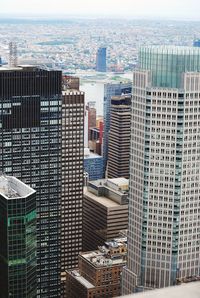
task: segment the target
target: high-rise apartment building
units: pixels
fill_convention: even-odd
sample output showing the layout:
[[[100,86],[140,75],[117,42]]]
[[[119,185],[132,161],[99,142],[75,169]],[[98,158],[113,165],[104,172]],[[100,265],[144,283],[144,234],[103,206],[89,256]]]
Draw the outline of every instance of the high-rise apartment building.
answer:
[[[14,177],[10,176],[0,176],[0,244],[0,286],[1,292],[0,296],[3,298],[12,297],[19,297],[24,298],[28,297],[32,298],[36,298],[37,290],[36,261],[36,192],[31,188]]]
[[[62,271],[76,267],[78,263],[78,255],[82,248],[82,211],[83,189],[83,181],[84,177],[83,172],[84,146],[84,92],[77,90],[70,89],[63,92],[62,105],[62,192],[61,223],[61,267]]]
[[[129,178],[129,172],[130,150],[130,132],[131,110],[131,94],[125,94],[127,95],[115,96],[111,97],[111,104],[110,127],[109,135],[108,152],[108,167],[107,174],[108,178],[113,178],[122,177]]]
[[[106,173],[107,166],[108,152],[108,144],[110,125],[110,120],[111,104],[111,100],[112,96],[119,96],[125,94],[131,94],[132,84],[131,82],[124,82],[116,83],[110,82],[112,83],[106,83],[104,86],[104,128],[103,143],[103,147],[104,167],[104,173]]]
[[[133,91],[131,129],[129,214],[128,241],[128,263],[123,275],[123,294],[130,293],[139,287],[148,288],[158,288],[173,285],[190,276],[200,276],[200,242],[199,238],[200,224],[199,178],[200,168],[200,63],[200,49],[192,47],[153,47],[143,47],[139,53],[140,68],[133,72]]]
[[[60,71],[49,71],[33,67],[24,67],[6,68],[0,67],[0,74],[0,170],[6,174],[15,176],[36,190],[37,194],[36,198],[37,212],[37,272],[38,282],[37,297],[59,297],[60,293],[60,208],[61,186],[61,88],[62,76]]]
[[[107,51],[106,47],[101,47],[99,48],[98,48],[96,56],[96,71],[101,72],[106,72],[107,68],[106,57],[106,49]]]

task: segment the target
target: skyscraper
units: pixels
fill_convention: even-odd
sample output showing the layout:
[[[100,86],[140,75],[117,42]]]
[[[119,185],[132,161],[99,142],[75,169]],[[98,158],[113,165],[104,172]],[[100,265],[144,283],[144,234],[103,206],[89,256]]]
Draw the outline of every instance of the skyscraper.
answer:
[[[144,288],[158,288],[176,284],[177,280],[181,280],[190,276],[200,276],[200,242],[199,238],[200,222],[199,180],[200,166],[200,151],[199,147],[200,135],[200,49],[185,47],[153,47],[143,47],[139,54],[140,68],[133,72],[133,98],[132,103],[130,177],[128,244],[128,263],[123,275],[123,293],[130,293],[140,287]]]
[[[61,88],[62,76],[60,71],[48,71],[35,67],[1,68],[0,73],[0,170],[8,175],[12,175],[20,179],[26,184],[30,185],[37,193],[36,199],[37,211],[37,257],[38,297],[59,297],[60,293],[60,208],[61,186]]]
[[[106,49],[107,51],[106,47],[101,47],[99,48],[98,48],[96,56],[96,71],[101,72],[106,72],[107,67],[106,64]]]
[[[19,297],[23,298],[27,297],[36,298],[37,288],[36,263],[36,195],[35,191],[14,177],[8,176],[0,176],[0,225],[1,229],[0,236],[0,284],[1,292],[0,296],[3,298],[12,297]]]
[[[88,141],[89,139],[90,133],[90,129],[95,128],[96,126],[96,113],[95,102],[88,102],[86,106],[86,110],[88,113]]]
[[[193,41],[193,46],[196,47],[200,47],[200,39],[197,39]]]
[[[63,92],[62,109],[62,197],[61,220],[61,267],[62,271],[76,267],[78,263],[78,255],[82,248],[82,211],[83,189],[83,170],[84,148],[84,92],[77,90],[70,89]]]
[[[104,86],[104,125],[103,144],[103,148],[104,168],[104,173],[105,175],[107,166],[108,150],[108,142],[110,126],[110,120],[111,102],[111,97],[113,96],[117,96],[125,94],[129,94],[131,93],[132,83],[130,82],[123,82],[125,83],[119,82],[115,83],[111,82],[112,83],[106,83]]]
[[[131,94],[125,94],[127,95],[115,96],[111,98],[111,104],[110,127],[109,135],[108,152],[108,178],[113,178],[122,177],[129,178],[129,171],[130,149],[130,135],[131,101]]]

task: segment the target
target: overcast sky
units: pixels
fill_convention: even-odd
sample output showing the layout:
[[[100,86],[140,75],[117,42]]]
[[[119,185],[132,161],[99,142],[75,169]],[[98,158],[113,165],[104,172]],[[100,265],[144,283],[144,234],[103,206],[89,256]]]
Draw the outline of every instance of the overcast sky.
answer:
[[[143,17],[158,17],[184,19],[191,19],[200,20],[200,0],[0,0],[0,14],[41,15],[62,15],[105,15]]]

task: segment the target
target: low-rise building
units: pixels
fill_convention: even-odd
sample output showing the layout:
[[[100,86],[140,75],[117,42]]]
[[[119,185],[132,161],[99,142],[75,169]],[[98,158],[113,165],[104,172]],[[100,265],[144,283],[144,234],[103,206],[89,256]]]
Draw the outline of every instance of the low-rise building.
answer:
[[[123,238],[118,238],[113,240],[109,242],[105,242],[104,246],[99,247],[99,250],[81,253],[79,256],[79,266],[78,270],[67,271],[66,276],[66,298],[94,298],[115,297],[120,295],[121,289],[121,274],[123,266],[125,266],[126,262],[127,252],[127,237]]]

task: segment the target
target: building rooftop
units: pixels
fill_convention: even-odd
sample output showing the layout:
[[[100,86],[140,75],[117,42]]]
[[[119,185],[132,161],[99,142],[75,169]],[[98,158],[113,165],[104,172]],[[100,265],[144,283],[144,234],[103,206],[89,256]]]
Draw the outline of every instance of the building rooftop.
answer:
[[[35,192],[32,188],[22,182],[16,178],[11,176],[2,175],[1,177],[0,175],[0,195],[1,195],[6,199],[15,199],[28,196],[29,195]]]
[[[128,192],[129,186],[129,180],[123,177],[119,177],[121,178],[117,178],[107,179],[107,185],[110,187],[114,187],[112,188],[120,191],[127,190]]]
[[[88,289],[94,288],[94,285],[92,284],[86,279],[82,276],[80,274],[78,270],[73,270],[69,272],[71,273],[69,274],[73,275],[74,278],[78,281],[84,286]]]
[[[19,65],[15,67],[11,66],[5,66],[1,67],[0,65],[0,72],[11,71],[37,71],[41,70],[50,71],[54,71],[51,69],[46,68],[48,67],[44,67],[40,65],[40,66],[35,65],[23,64],[24,65]]]
[[[107,207],[116,207],[122,205],[128,204],[128,199],[129,181],[128,179],[121,177],[122,178],[104,179],[100,179],[88,182],[88,187],[84,189],[84,194],[88,197],[89,197],[103,205]]]
[[[128,295],[122,297],[131,298],[191,298],[199,298],[200,296],[200,282],[191,282],[193,283],[184,284],[177,286],[173,287],[169,287],[162,289],[158,289],[141,293]]]
[[[144,46],[140,48],[141,51],[146,50],[144,51],[149,50],[152,52],[163,54],[167,54],[184,55],[189,55],[193,54],[200,55],[200,48],[198,47],[181,46],[169,45],[150,45],[148,46]]]
[[[97,154],[90,151],[89,148],[84,148],[84,158],[89,159],[95,158],[99,158],[103,159],[103,157]]]
[[[83,258],[90,262],[93,266],[98,267],[112,266],[125,264],[126,262],[127,248],[127,237],[120,237],[122,238],[117,238],[107,242],[105,242],[105,245],[99,247],[99,250],[87,252],[84,252],[80,254]]]
[[[104,196],[98,196],[89,191],[88,191],[87,187],[84,187],[84,195],[92,199],[98,203],[108,208],[115,207],[119,207],[120,205],[120,204]]]

